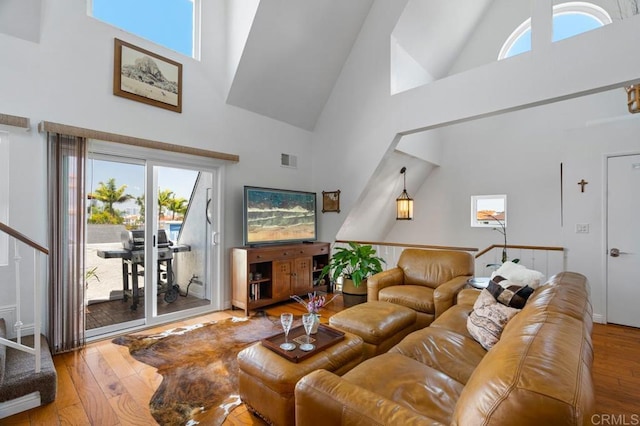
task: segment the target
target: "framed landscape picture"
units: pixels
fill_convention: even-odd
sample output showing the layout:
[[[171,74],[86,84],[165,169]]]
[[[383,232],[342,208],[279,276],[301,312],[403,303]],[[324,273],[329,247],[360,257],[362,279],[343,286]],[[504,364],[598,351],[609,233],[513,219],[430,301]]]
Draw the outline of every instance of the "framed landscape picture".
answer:
[[[113,91],[114,95],[123,97],[181,113],[182,109],[182,65],[176,62],[116,38],[114,53],[114,74]]]
[[[335,212],[340,213],[340,190],[335,191],[322,191],[323,197],[323,206],[322,211],[323,213],[328,212]]]

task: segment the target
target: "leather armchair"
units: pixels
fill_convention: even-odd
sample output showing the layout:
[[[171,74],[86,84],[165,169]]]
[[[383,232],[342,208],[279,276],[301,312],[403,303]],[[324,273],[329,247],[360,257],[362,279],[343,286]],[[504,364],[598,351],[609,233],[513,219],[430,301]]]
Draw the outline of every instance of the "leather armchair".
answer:
[[[414,309],[418,315],[418,322],[421,327],[425,327],[449,308],[454,305],[457,293],[466,285],[467,280],[474,275],[474,260],[471,254],[463,251],[406,249],[402,252],[396,267],[372,276],[368,278],[367,283],[368,301],[381,300],[405,306]]]

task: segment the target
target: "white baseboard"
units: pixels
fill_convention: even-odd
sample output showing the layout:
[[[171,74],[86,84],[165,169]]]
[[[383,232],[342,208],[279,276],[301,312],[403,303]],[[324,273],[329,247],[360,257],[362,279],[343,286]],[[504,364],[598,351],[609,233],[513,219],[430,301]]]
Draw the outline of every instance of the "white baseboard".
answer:
[[[606,322],[604,317],[602,314],[598,314],[594,313],[593,316],[593,322],[601,324],[605,324]]]
[[[22,397],[0,403],[0,419],[11,416],[18,413],[37,407],[41,405],[41,399],[40,392],[37,391],[29,394]]]

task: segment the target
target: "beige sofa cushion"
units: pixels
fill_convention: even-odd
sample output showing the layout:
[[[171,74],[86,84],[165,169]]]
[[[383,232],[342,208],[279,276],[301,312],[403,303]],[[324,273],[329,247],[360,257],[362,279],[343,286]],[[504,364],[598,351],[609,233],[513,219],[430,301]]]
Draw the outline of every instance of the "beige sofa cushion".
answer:
[[[435,327],[428,327],[410,334],[388,352],[391,353],[399,353],[420,362],[446,374],[462,384],[466,384],[475,369],[487,352],[478,342],[471,338],[447,329]]]
[[[463,385],[445,374],[415,360],[406,357],[398,353],[386,353],[370,359],[364,362],[343,376],[345,380],[395,402],[419,414],[445,424],[449,424],[459,396],[463,389]]]
[[[433,288],[456,277],[460,276],[473,275],[474,269],[473,257],[469,253],[460,251],[439,250],[404,249],[398,261],[398,266],[404,271],[404,284],[409,285],[421,285]]]
[[[382,289],[379,293],[379,300],[388,302],[407,307],[412,309],[418,312],[433,313],[435,312],[434,300],[434,291],[432,288],[418,285],[404,285],[402,286],[393,286]]]

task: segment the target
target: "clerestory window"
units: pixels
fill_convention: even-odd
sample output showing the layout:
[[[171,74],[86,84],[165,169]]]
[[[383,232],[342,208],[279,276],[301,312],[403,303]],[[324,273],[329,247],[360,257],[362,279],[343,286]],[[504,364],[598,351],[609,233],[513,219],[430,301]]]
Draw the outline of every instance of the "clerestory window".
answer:
[[[603,26],[612,22],[610,15],[602,8],[596,5],[585,2],[568,2],[553,6],[553,33],[552,42],[559,41]],[[514,31],[507,39],[499,53],[498,60],[517,55],[531,50],[531,17],[517,27]]]
[[[89,14],[95,18],[146,39],[195,59],[199,59],[199,22],[200,0],[88,0]]]

